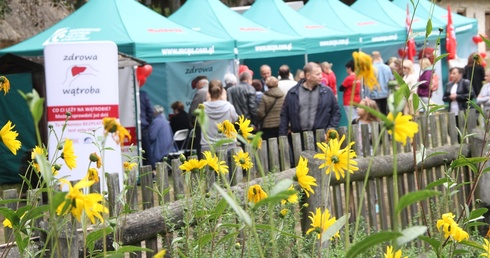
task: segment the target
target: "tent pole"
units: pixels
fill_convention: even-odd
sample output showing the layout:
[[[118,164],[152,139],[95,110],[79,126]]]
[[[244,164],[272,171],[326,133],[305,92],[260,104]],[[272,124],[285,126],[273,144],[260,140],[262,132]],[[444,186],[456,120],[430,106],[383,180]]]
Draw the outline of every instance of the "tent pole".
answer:
[[[306,53],[304,54],[305,66],[308,62],[308,57]]]

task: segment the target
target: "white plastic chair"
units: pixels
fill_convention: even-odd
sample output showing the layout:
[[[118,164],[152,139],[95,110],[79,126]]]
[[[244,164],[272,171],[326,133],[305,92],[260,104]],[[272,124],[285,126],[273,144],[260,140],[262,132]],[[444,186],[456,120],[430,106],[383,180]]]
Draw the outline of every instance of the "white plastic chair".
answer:
[[[188,137],[189,131],[188,129],[181,129],[183,130],[178,130],[178,131],[174,133],[173,140],[174,142],[175,152],[172,152],[167,155],[171,156],[179,156],[179,155],[184,153],[185,150],[183,149],[185,148]],[[176,143],[180,142],[181,143],[180,146]]]

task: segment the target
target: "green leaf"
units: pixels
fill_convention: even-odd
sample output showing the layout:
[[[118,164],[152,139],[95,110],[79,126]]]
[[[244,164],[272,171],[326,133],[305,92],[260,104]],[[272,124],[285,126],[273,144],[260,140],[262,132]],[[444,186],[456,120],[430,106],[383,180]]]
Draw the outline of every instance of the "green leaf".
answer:
[[[265,231],[273,231],[285,236],[294,238],[301,239],[302,237],[295,234],[293,234],[283,231],[282,230],[271,226],[267,224],[257,224],[255,225],[257,229]]]
[[[321,239],[322,239],[322,243],[328,240],[334,236],[347,222],[350,217],[350,213],[347,214],[341,217],[334,223],[323,232]]]
[[[421,201],[426,199],[440,194],[440,192],[439,191],[429,190],[418,190],[420,191],[411,192],[401,197],[397,206],[395,210],[396,214],[397,214],[406,207],[417,202]]]
[[[476,165],[477,163],[484,162],[488,160],[488,157],[476,157],[470,158],[464,157],[460,157],[452,162],[451,164],[451,168],[455,168],[467,166],[475,173],[478,172],[478,169]]]
[[[103,236],[106,236],[112,233],[113,231],[113,229],[109,227],[105,227],[107,228],[102,228],[91,232],[87,235],[86,239],[86,243],[89,248],[89,249],[93,251],[95,246],[95,242],[100,239],[102,239]]]
[[[439,155],[444,155],[449,153],[447,152],[435,152],[430,154],[426,157],[428,158],[433,157]]]
[[[407,228],[401,231],[402,235],[403,236],[398,237],[397,240],[397,245],[400,246],[401,246],[413,240],[422,235],[427,231],[427,227],[425,226],[412,226],[414,227]]]
[[[482,244],[472,241],[466,240],[462,240],[462,241],[458,243],[475,248],[479,250],[485,251],[484,250],[484,249],[482,245]]]
[[[490,41],[481,34],[480,35],[480,36],[483,40],[485,43],[488,49],[489,47],[490,49]]]
[[[434,250],[438,250],[441,244],[441,242],[436,239],[425,236],[419,236],[418,238],[423,241],[429,244],[433,247]]]
[[[270,195],[268,196],[272,196],[276,195],[281,192],[288,190],[288,189],[293,183],[294,182],[290,179],[283,179],[274,186],[270,192]]]
[[[185,238],[184,237],[177,237],[172,240],[172,244],[170,245],[175,245],[173,244],[181,242],[185,241]]]
[[[349,258],[353,258],[363,253],[368,249],[381,243],[391,241],[395,239],[400,236],[401,236],[401,233],[397,232],[384,231],[377,233],[368,236],[362,240],[358,242],[349,249],[345,257]]]
[[[466,226],[469,227],[486,226],[488,226],[488,223],[478,221],[474,221],[472,222],[466,223]]]
[[[424,37],[428,38],[432,32],[432,20],[433,19],[429,18],[426,26],[426,36]]]
[[[218,245],[225,242],[230,240],[230,242],[231,244],[231,241],[235,241],[236,237],[237,237],[239,233],[238,231],[236,232],[232,232],[226,235],[220,239],[217,243],[217,245]]]
[[[38,124],[42,118],[43,113],[44,109],[44,98],[41,98],[39,99],[33,103],[33,109],[31,110],[32,114],[35,124]]]
[[[463,257],[459,255],[473,254],[472,253],[472,252],[468,250],[459,249],[455,249],[457,250],[454,250],[453,255],[453,257]]]
[[[481,106],[472,101],[470,101],[470,105],[474,108],[476,109],[477,113],[478,114],[480,115],[485,114],[485,113],[481,107]]]
[[[478,208],[478,209],[471,211],[471,212],[469,216],[468,221],[470,221],[478,218],[485,214],[488,210],[487,208]]]
[[[219,219],[228,206],[228,205],[225,199],[221,199],[216,206],[212,212],[210,218],[211,220],[215,220]]]
[[[450,182],[450,179],[448,178],[442,178],[440,179],[435,181],[429,184],[424,188],[426,189],[430,189]]]
[[[195,247],[202,246],[200,247],[207,245],[213,238],[217,233],[216,232],[212,232],[204,235],[198,239],[197,246]]]
[[[252,208],[253,211],[257,210],[260,207],[267,204],[271,204],[280,203],[281,201],[286,199],[292,195],[297,193],[297,191],[295,190],[284,190],[286,191],[279,192],[272,196],[268,196],[268,197],[261,200],[255,204]]]
[[[436,57],[434,61],[434,64],[441,60],[442,59],[448,56],[449,54],[450,53],[446,53],[442,54]]]
[[[148,248],[144,248],[139,246],[122,246],[117,250],[116,254],[122,254],[134,252],[153,252],[153,250]]]
[[[217,190],[234,210],[242,221],[249,226],[252,226],[252,222],[250,217],[239,205],[236,201],[223,190],[220,186],[215,183],[214,182],[214,186]]]

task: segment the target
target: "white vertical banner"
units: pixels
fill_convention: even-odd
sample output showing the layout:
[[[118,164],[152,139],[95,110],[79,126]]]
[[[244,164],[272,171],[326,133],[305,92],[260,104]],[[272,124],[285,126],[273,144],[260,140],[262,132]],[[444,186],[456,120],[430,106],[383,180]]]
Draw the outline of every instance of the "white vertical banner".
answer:
[[[117,47],[113,42],[103,41],[97,42],[55,43],[46,45],[44,50],[46,83],[46,93],[48,126],[52,126],[55,133],[50,135],[48,145],[48,151],[51,161],[56,151],[58,142],[62,142],[67,139],[72,140],[77,162],[76,168],[71,170],[65,165],[63,159],[56,162],[63,165],[57,177],[65,177],[69,180],[79,180],[86,176],[89,165],[89,155],[95,152],[102,156],[103,169],[98,169],[101,180],[101,187],[105,190],[104,172],[120,174],[120,184],[122,184],[123,172],[120,147],[110,135],[106,139],[104,147],[102,146],[104,131],[102,120],[105,117],[119,118],[118,63]],[[66,117],[66,112],[72,113],[63,132],[63,127]],[[99,148],[111,148],[100,153]],[[91,167],[96,167],[92,162]]]

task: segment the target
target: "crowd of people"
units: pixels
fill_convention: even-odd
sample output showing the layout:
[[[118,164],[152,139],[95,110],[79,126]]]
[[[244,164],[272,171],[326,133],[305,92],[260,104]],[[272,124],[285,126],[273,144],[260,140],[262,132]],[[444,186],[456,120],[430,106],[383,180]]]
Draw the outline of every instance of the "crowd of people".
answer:
[[[198,155],[223,138],[216,128],[216,124],[228,120],[233,123],[241,116],[249,120],[256,131],[262,131],[264,140],[295,132],[311,131],[338,127],[342,115],[354,124],[367,124],[379,120],[365,110],[354,105],[355,102],[387,115],[388,111],[387,101],[390,91],[396,90],[395,72],[401,76],[410,88],[410,100],[416,94],[425,105],[414,107],[408,100],[403,112],[414,115],[425,111],[423,107],[428,105],[433,93],[439,86],[439,79],[433,68],[434,57],[431,50],[419,53],[420,73],[416,72],[413,62],[407,59],[391,58],[385,62],[378,51],[371,52],[372,62],[379,85],[372,90],[367,87],[362,87],[362,81],[356,76],[354,61],[351,60],[344,64],[347,75],[338,85],[336,76],[332,69],[333,64],[328,62],[317,63],[309,62],[293,76],[287,64],[281,65],[277,73],[277,77],[273,75],[271,67],[265,64],[259,68],[260,79],[253,79],[253,72],[245,65],[240,66],[238,75],[227,73],[222,80],[210,80],[205,76],[198,76],[191,82],[196,91],[187,114],[182,103],[178,101],[172,104],[173,113],[169,122],[161,119],[163,111],[161,107],[153,112],[151,118],[161,126],[168,124],[166,131],[170,134],[182,129],[192,129],[196,124],[194,146]],[[490,71],[484,72],[481,56],[472,55],[468,59],[468,65],[463,68],[454,67],[450,69],[449,81],[444,92],[443,101],[448,102],[448,111],[456,114],[467,107],[467,98],[474,99],[480,104],[490,108],[490,83],[483,85],[484,80],[490,82]],[[148,114],[142,122],[143,137],[148,132],[152,145],[163,144],[153,138],[156,134]],[[194,110],[202,103],[209,122],[205,131],[195,121]],[[155,146],[155,157],[146,157],[152,165],[170,151],[170,147]],[[343,114],[338,102],[338,92],[343,92]],[[228,143],[221,147],[230,148],[235,147],[236,143]],[[145,139],[142,146],[145,148]],[[141,105],[147,109],[147,105]]]

